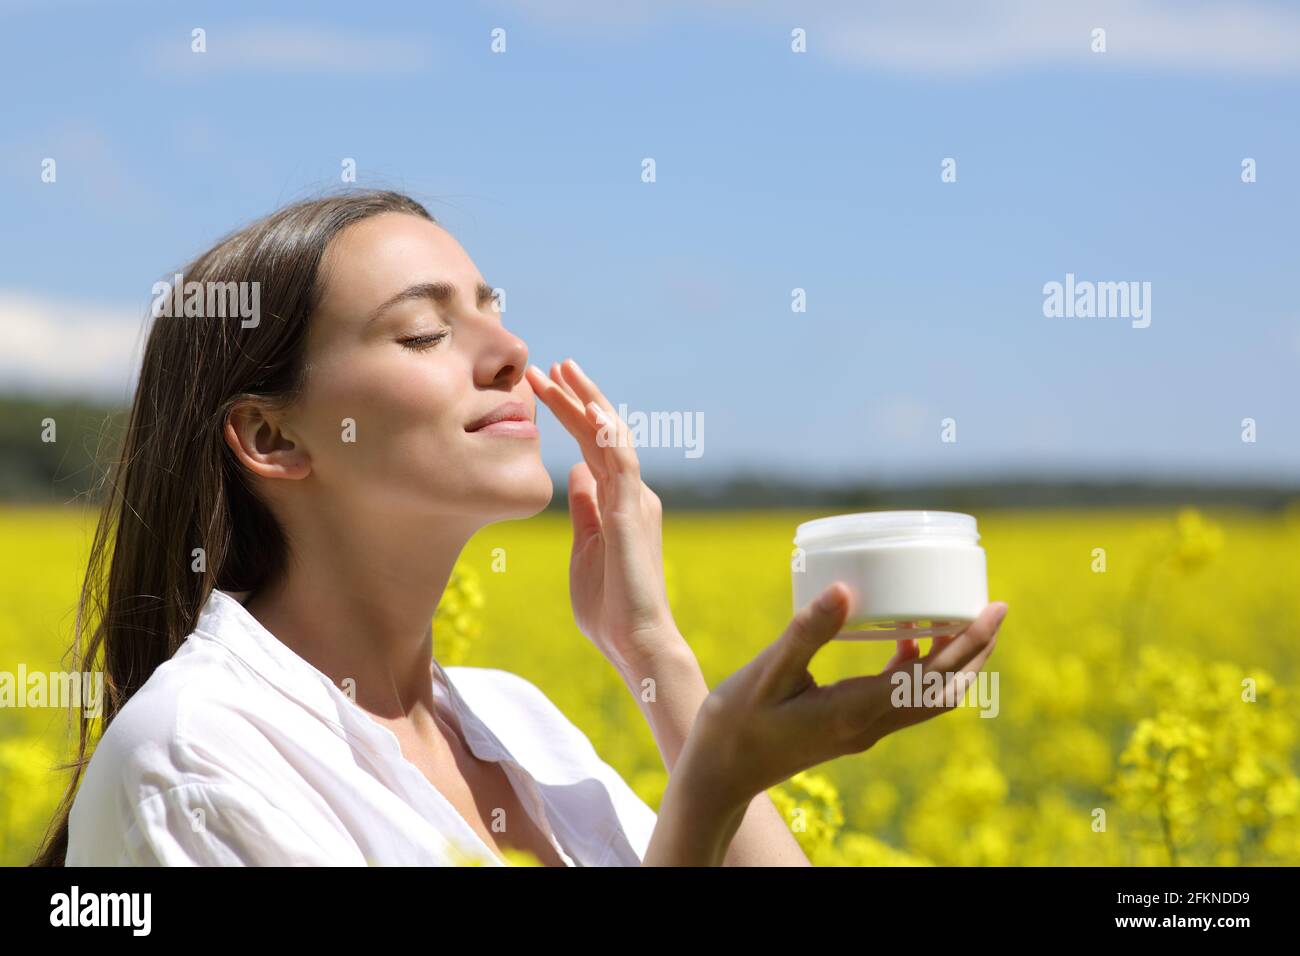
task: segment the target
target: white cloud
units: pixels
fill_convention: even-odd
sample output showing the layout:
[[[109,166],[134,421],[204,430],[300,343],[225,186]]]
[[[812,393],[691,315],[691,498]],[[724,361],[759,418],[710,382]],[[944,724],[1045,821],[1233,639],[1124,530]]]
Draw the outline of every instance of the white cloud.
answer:
[[[120,400],[128,399],[136,378],[144,338],[147,306],[140,310],[50,297],[0,289],[0,389],[59,394],[82,394]]]
[[[507,0],[507,4],[532,17],[567,25],[580,23],[626,32],[628,26],[676,15],[680,22],[707,13],[710,27],[719,22],[779,29],[785,36],[796,26],[807,30],[810,55],[821,51],[841,62],[859,67],[922,74],[977,73],[1040,66],[1087,66],[1257,74],[1300,74],[1300,8],[1266,0],[1089,0],[1067,3],[1054,0],[914,0],[910,2],[819,0],[797,3],[774,0],[700,0],[633,4],[634,14],[608,15],[612,5],[596,0]],[[1097,55],[1090,50],[1091,30],[1105,29],[1107,53]]]
[[[192,52],[190,31],[152,37],[143,53],[145,60],[168,74],[201,75],[215,71],[252,70],[267,72],[322,72],[363,75],[417,73],[428,69],[434,61],[434,34],[424,31],[416,35],[368,33],[334,29],[306,23],[259,23],[228,28],[215,25],[205,29],[206,52]]]
[[[1300,71],[1300,12],[1261,3],[1177,4],[1155,0],[1110,0],[1081,4],[1042,3],[1031,0],[986,0],[970,3],[936,0],[924,5],[908,5],[903,16],[862,17],[858,22],[842,25],[825,39],[829,49],[841,59],[862,65],[934,72],[992,71],[1017,66],[1106,65],[1152,69],[1262,73],[1294,73]],[[1091,52],[1092,30],[1105,30],[1106,53]]]

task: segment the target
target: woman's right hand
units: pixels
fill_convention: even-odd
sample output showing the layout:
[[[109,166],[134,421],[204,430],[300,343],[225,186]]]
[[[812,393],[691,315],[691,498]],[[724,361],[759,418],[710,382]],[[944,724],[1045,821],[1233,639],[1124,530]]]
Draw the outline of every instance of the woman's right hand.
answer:
[[[814,654],[841,630],[849,612],[850,591],[843,583],[835,583],[796,614],[781,637],[711,691],[699,711],[680,759],[690,766],[695,785],[706,789],[715,803],[741,812],[755,796],[804,770],[841,756],[864,751],[888,734],[954,708],[995,647],[997,631],[1008,607],[1003,601],[988,605],[976,620],[957,636],[935,638],[929,654],[919,659],[916,638],[898,641],[898,651],[881,673],[844,679],[829,685],[819,686],[807,668]],[[901,669],[912,675],[919,662],[923,690],[929,673],[945,674],[943,705],[896,707],[892,700],[898,685],[890,680]]]

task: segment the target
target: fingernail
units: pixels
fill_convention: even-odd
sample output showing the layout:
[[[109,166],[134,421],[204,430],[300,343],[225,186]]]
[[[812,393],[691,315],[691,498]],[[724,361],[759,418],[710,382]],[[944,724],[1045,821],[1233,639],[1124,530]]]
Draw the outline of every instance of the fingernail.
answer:
[[[574,359],[570,358],[567,360],[572,369],[585,376],[585,373]]]
[[[837,607],[839,600],[838,589],[832,585],[825,590],[819,598],[817,604],[820,609],[824,611],[832,611]]]
[[[999,602],[996,608],[993,620],[993,624],[995,628],[999,626],[1006,615],[1009,609],[1007,604]]]

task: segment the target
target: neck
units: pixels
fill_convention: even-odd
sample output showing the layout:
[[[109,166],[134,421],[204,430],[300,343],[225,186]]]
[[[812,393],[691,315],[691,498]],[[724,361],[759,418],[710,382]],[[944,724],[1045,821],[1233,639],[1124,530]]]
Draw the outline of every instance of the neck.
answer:
[[[270,633],[346,691],[345,680],[352,678],[356,704],[379,718],[410,721],[426,726],[435,721],[432,682],[432,619],[457,559],[477,525],[462,517],[424,523],[354,513],[331,521],[298,521],[287,527],[292,553],[284,575],[250,597],[246,608]],[[313,513],[337,515],[345,509],[319,509]]]

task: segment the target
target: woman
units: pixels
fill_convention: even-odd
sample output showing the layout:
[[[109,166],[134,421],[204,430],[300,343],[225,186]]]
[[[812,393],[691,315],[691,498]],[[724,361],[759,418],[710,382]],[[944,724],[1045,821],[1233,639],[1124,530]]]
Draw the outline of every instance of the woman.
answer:
[[[96,536],[78,615],[79,670],[102,655],[108,693],[103,734],[89,759],[86,721],[72,782],[37,864],[501,864],[526,851],[548,865],[808,864],[764,790],[806,767],[867,748],[886,733],[935,713],[890,708],[888,672],[818,687],[806,664],[845,621],[851,593],[840,583],[795,616],[784,636],[711,692],[667,604],[662,574],[659,500],[640,480],[636,454],[610,404],[574,363],[536,370],[522,341],[504,328],[489,288],[461,246],[415,201],[393,192],[358,192],[291,205],[223,240],[184,269],[185,290],[238,288],[261,314],[157,315],[149,338],[112,494]],[[571,596],[577,625],[624,678],[651,727],[670,777],[657,816],[536,686],[504,670],[441,666],[432,656],[431,620],[462,547],[490,522],[535,515],[553,495],[533,424],[539,398],[574,436],[585,459],[570,472],[569,501],[574,531]],[[962,636],[937,642],[924,666],[977,672],[991,652],[1003,605],[991,605]],[[891,669],[917,657],[912,641],[901,643]]]

